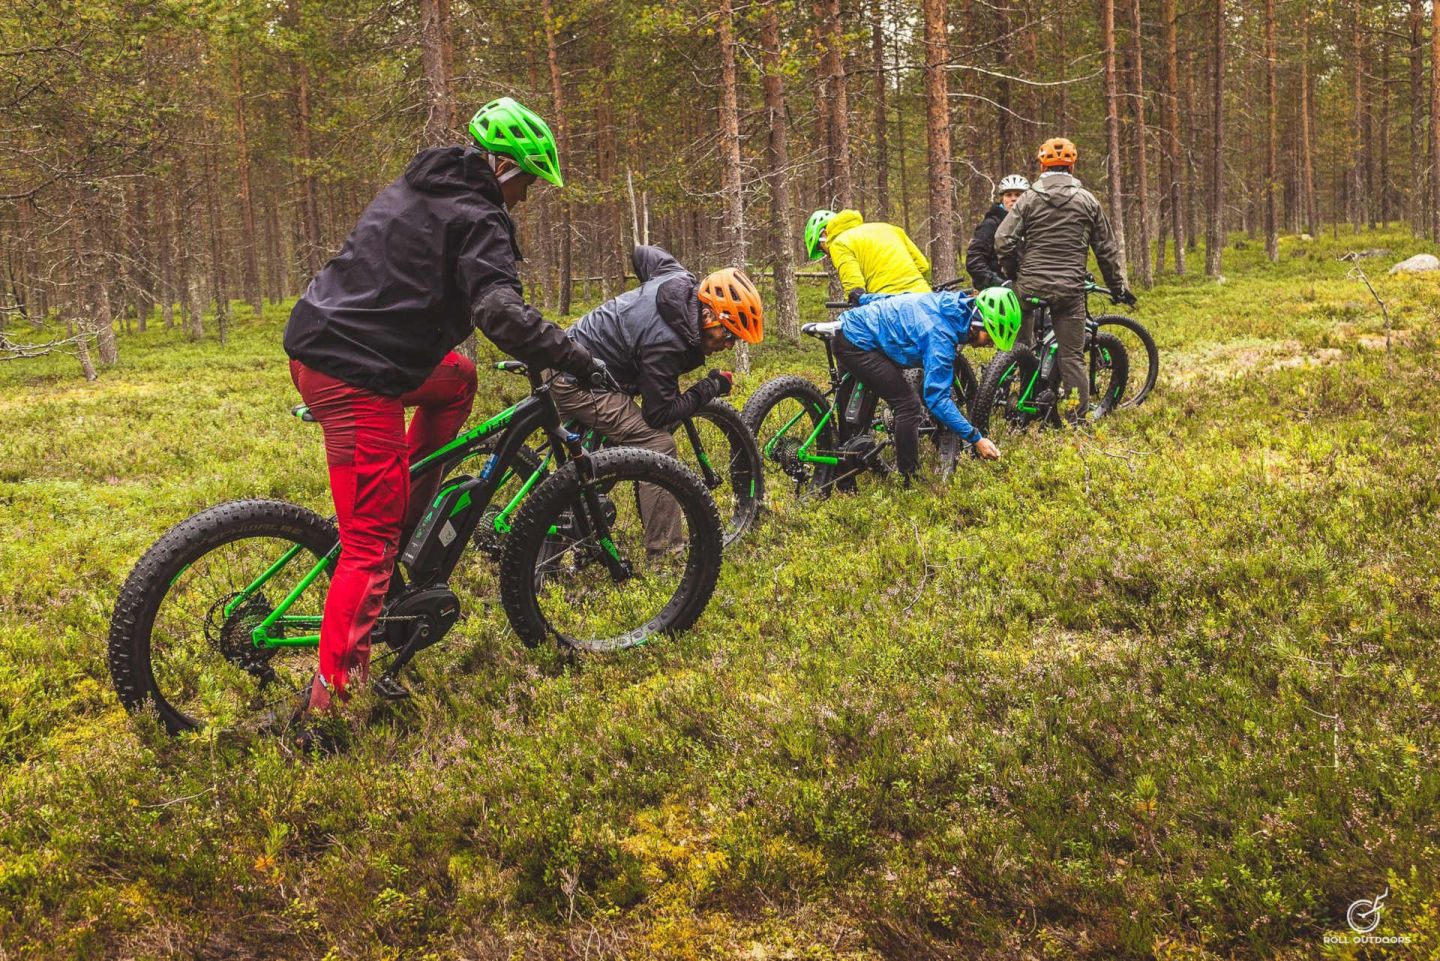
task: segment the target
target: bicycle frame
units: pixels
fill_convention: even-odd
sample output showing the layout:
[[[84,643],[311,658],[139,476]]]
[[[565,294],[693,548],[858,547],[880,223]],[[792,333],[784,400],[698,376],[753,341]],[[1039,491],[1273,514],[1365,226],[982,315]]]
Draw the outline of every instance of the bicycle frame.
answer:
[[[508,519],[553,461],[584,457],[577,435],[561,432],[559,416],[546,388],[532,376],[533,393],[410,466],[411,479],[437,468],[446,475],[462,462],[485,452],[491,455],[477,477],[441,487],[429,510],[437,510],[449,495],[460,489],[462,502],[455,512],[479,503],[455,533],[452,547],[424,584],[444,583],[456,565],[484,510],[501,486],[517,473],[511,467],[523,443],[538,429],[549,435],[550,452],[493,521],[498,532],[509,532]],[[341,553],[338,541],[324,557],[317,561],[288,594],[251,633],[252,642],[259,649],[318,646],[319,633],[287,634],[287,629],[319,629],[320,615],[291,615],[288,611],[320,575],[333,567]],[[224,614],[228,617],[292,562],[302,549],[297,543],[226,604]],[[608,565],[620,562],[606,531],[600,536]],[[438,536],[438,526],[429,527],[429,536]],[[425,531],[427,526],[422,522],[418,530]]]

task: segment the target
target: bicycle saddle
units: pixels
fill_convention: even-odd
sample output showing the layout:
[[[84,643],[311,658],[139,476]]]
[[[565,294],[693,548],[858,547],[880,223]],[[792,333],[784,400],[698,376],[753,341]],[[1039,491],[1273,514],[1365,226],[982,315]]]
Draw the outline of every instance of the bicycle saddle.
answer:
[[[840,331],[842,321],[836,320],[827,322],[809,323],[802,326],[801,331],[808,335],[820,338],[830,338]]]

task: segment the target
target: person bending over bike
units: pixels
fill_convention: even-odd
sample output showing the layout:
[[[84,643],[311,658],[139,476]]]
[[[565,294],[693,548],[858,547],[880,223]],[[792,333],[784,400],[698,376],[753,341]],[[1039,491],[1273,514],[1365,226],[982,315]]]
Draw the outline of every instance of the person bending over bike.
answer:
[[[1086,330],[1085,279],[1088,251],[1093,249],[1102,273],[1117,302],[1133,305],[1137,298],[1130,292],[1112,229],[1097,199],[1071,174],[1079,152],[1069,139],[1053,138],[1042,144],[1037,156],[1044,173],[1013,206],[996,232],[995,251],[1004,263],[1015,266],[1015,284],[1024,305],[1032,298],[1044,299],[1050,306],[1052,323],[1059,346],[1059,364],[1066,397],[1062,397],[1061,415],[1070,423],[1080,423],[1088,410],[1089,392],[1084,353]],[[1034,345],[1033,310],[1027,310],[1020,340],[1023,347]]]
[[[809,259],[818,260],[828,253],[835,267],[847,300],[857,305],[862,294],[895,294],[930,292],[930,263],[905,232],[897,226],[882,222],[864,222],[859,211],[846,209],[836,213],[826,210],[816,211],[807,222],[805,240]]]
[[[679,376],[701,367],[706,357],[731,347],[737,338],[754,345],[763,337],[763,306],[757,290],[743,271],[729,267],[716,272],[699,282],[666,251],[656,246],[636,246],[631,260],[641,285],[595,308],[570,327],[569,337],[606,365],[621,391],[589,389],[556,381],[551,394],[560,413],[602,433],[612,442],[676,456],[675,426],[714,398],[729,394],[734,375],[715,368],[683,394],[679,388]],[[639,486],[639,505],[649,554],[657,555],[671,550],[685,541],[679,509],[674,500],[648,484]]]
[[[469,414],[476,388],[475,365],[452,350],[477,328],[503,350],[523,360],[590,378],[602,373],[585,349],[523,300],[515,263],[520,257],[509,209],[524,200],[536,177],[563,186],[554,139],[542,119],[508,97],[485,104],[468,124],[474,144],[425,149],[367,207],[337,256],[320,270],[292,310],[283,338],[294,384],[322,428],[341,549],[326,597],[319,640],[319,669],[307,703],[312,710],[326,711],[334,698],[347,699],[351,680],[364,681],[368,672],[370,635],[386,595],[402,536],[413,528],[438,485],[438,471],[411,487],[407,465],[453,439]],[[418,407],[407,433],[404,412]]]
[[[861,297],[861,306],[845,313],[832,343],[839,366],[853,375],[837,397],[837,408],[847,410],[856,379],[884,399],[893,411],[897,467],[907,483],[917,473],[921,402],[905,377],[903,367],[923,367],[924,402],[940,425],[955,433],[984,459],[998,459],[1000,450],[968,421],[952,397],[956,353],[962,346],[995,346],[1002,351],[1012,348],[1022,319],[1016,294],[1007,288],[991,288],[974,297],[955,291],[887,296],[870,294]]]
[[[1020,174],[1011,174],[1002,178],[997,186],[995,203],[991,206],[975,229],[966,252],[966,268],[976,289],[980,290],[1009,284],[1014,279],[1007,274],[994,249],[994,240],[997,229],[1015,203],[1030,186],[1029,181]]]

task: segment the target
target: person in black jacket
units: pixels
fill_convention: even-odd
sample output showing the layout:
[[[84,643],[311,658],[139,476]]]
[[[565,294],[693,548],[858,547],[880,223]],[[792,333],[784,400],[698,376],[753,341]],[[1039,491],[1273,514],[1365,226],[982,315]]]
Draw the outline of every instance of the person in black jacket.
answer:
[[[1018,173],[1004,176],[997,186],[996,193],[997,201],[987,211],[984,217],[976,227],[966,252],[966,268],[976,289],[983,290],[992,287],[1003,286],[1012,279],[1006,273],[994,248],[994,240],[997,229],[1010,209],[1022,194],[1029,189],[1029,182]]]
[[[293,308],[283,339],[297,389],[322,428],[342,550],[327,594],[320,633],[319,670],[308,701],[311,709],[329,709],[332,695],[345,698],[352,675],[363,681],[368,669],[371,630],[383,604],[403,532],[413,528],[440,480],[434,471],[410,484],[408,465],[453,439],[469,414],[476,387],[475,367],[453,349],[477,328],[504,351],[537,366],[558,368],[589,379],[604,373],[582,346],[524,302],[515,264],[521,258],[509,209],[524,200],[537,176],[562,186],[553,137],[542,119],[507,97],[482,106],[468,125],[473,144],[424,150],[367,207],[337,256],[321,269]],[[419,408],[406,431],[405,408]]]
[[[676,425],[715,398],[730,393],[734,375],[714,368],[685,392],[679,390],[679,377],[703,365],[705,358],[733,346],[737,338],[757,344],[763,335],[763,306],[752,282],[740,271],[730,267],[714,273],[699,282],[666,251],[655,246],[636,246],[631,260],[640,285],[597,307],[570,327],[569,336],[606,367],[621,391],[590,390],[556,380],[551,393],[562,415],[602,432],[610,441],[675,456],[678,450],[673,434]],[[650,485],[640,485],[639,500],[648,553],[661,554],[684,542],[679,506],[669,495]]]

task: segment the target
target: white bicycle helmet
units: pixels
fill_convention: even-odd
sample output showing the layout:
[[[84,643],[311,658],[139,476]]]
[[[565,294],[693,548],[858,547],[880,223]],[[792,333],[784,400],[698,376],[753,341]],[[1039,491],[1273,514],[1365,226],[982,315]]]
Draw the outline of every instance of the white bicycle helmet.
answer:
[[[1024,176],[1017,174],[1012,174],[1004,177],[998,183],[995,193],[999,196],[1011,191],[1020,191],[1022,192],[1030,190],[1030,184]]]

